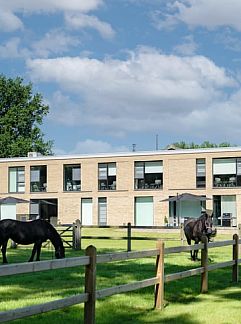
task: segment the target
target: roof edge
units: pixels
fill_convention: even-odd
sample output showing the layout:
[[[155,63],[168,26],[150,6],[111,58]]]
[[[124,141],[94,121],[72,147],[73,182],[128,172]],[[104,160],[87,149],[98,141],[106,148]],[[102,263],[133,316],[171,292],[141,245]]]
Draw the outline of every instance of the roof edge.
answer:
[[[230,152],[241,152],[241,147],[217,147],[219,148],[214,148],[192,149],[187,149],[165,150],[146,151],[124,152],[103,153],[89,154],[85,154],[57,155],[53,155],[33,157],[24,157],[4,158],[0,158],[0,163],[9,162],[33,161],[56,160],[80,159],[95,158],[121,157],[140,156],[145,156],[168,155],[191,154],[207,153]]]

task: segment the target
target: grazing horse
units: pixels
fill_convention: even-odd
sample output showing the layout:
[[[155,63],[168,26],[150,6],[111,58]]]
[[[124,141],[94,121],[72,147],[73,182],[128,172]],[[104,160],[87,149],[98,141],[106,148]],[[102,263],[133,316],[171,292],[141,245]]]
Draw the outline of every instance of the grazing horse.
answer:
[[[6,252],[8,240],[11,239],[15,242],[23,245],[34,244],[31,256],[29,262],[33,261],[35,255],[37,251],[36,261],[40,261],[40,255],[42,243],[48,240],[50,240],[53,245],[55,249],[55,257],[58,259],[65,257],[65,252],[63,244],[60,236],[54,227],[48,222],[44,220],[40,219],[35,220],[27,222],[8,219],[0,220],[0,245],[2,251],[3,263],[7,263]]]
[[[216,229],[212,229],[212,219],[213,215],[208,215],[205,211],[198,219],[194,218],[190,218],[184,222],[184,231],[187,241],[188,245],[192,245],[191,244],[192,239],[197,245],[200,242],[203,235],[206,235],[208,239],[209,242],[211,238],[212,237],[216,235]],[[191,257],[193,261],[197,260],[198,252],[198,250],[193,250],[195,251],[190,251]]]

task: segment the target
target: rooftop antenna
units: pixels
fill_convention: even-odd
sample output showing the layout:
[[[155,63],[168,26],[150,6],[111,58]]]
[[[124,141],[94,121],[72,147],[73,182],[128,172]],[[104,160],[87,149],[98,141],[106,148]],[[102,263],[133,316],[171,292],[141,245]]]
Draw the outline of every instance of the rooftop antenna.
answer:
[[[158,145],[159,147],[158,142],[158,134],[156,134],[156,150],[158,150]]]
[[[132,152],[135,152],[136,150],[136,144],[132,144]]]

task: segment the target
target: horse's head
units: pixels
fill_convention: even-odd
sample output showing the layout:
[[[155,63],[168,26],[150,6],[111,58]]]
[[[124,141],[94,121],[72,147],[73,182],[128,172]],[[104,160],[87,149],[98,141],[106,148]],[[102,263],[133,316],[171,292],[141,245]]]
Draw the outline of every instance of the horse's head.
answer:
[[[58,259],[65,258],[65,250],[63,245],[61,245],[57,247],[55,251],[55,257]]]
[[[213,228],[213,214],[210,215],[206,213],[203,216],[204,219],[203,224],[203,234],[204,234],[208,237],[208,241],[210,241],[210,238],[216,235],[216,230],[217,229]]]

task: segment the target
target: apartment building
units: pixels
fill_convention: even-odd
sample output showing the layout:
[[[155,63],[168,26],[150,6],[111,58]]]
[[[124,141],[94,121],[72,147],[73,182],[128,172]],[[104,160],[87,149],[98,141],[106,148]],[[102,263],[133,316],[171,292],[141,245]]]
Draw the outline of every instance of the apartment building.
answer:
[[[33,152],[27,157],[18,158],[0,159],[0,198],[11,196],[18,198],[26,199],[27,203],[15,204],[4,204],[0,206],[0,218],[34,219],[38,217],[49,219],[53,223],[71,223],[79,218],[84,225],[122,225],[130,222],[136,225],[176,225],[189,217],[199,217],[202,208],[212,209],[214,214],[214,223],[219,226],[234,227],[241,222],[241,146],[230,148],[221,148],[186,150],[162,150],[147,152],[136,152],[88,155],[54,156],[40,156]],[[183,193],[189,193],[203,197],[203,200],[173,201],[162,201],[168,198],[176,196]]]

